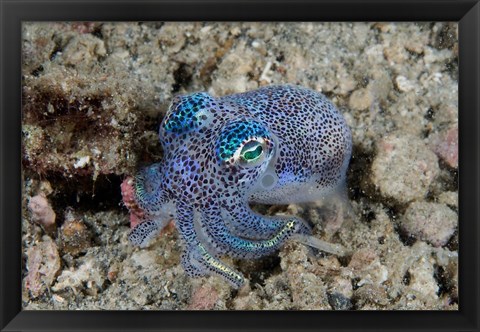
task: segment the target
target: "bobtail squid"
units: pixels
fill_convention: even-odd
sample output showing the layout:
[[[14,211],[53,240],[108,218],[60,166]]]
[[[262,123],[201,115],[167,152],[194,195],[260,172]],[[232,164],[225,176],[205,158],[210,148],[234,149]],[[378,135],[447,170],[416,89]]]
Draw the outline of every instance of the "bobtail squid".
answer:
[[[180,96],[174,98],[160,126],[159,134],[164,153],[163,161],[144,168],[135,176],[132,184],[135,202],[144,215],[142,222],[131,231],[128,239],[135,245],[145,248],[173,217],[184,245],[182,264],[187,274],[194,277],[213,274],[220,275],[237,288],[246,283],[243,275],[220,260],[222,255],[245,259],[253,259],[272,254],[291,238],[310,244],[316,241],[310,236],[311,228],[307,222],[296,216],[266,216],[255,212],[249,207],[249,203],[272,204],[302,203],[323,199],[345,186],[345,177],[351,154],[352,140],[350,131],[342,115],[326,97],[316,91],[292,85],[267,86],[253,91],[216,98],[204,92]]]

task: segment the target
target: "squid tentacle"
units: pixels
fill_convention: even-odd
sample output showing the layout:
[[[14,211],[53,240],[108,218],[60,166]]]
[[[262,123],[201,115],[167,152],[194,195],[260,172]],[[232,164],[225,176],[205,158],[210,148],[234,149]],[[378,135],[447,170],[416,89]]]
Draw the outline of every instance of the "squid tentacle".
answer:
[[[135,177],[133,185],[134,190],[135,202],[141,209],[145,213],[139,218],[144,219],[129,233],[128,238],[130,242],[143,248],[149,245],[152,241],[168,223],[174,217],[175,213],[171,199],[163,186],[162,176],[159,170],[162,165],[158,163],[142,169]]]
[[[135,176],[134,184],[135,196],[136,201],[139,206],[148,213],[153,214],[160,212],[164,209],[164,205],[169,202],[171,198],[166,189],[164,183],[164,176],[162,172],[163,167],[162,163],[157,163],[141,169]]]
[[[262,215],[255,212],[249,208],[247,203],[243,204],[226,204],[220,211],[222,219],[227,223],[232,233],[238,236],[256,240],[269,239],[271,238],[281,231],[285,226],[287,219]]]
[[[183,266],[189,275],[198,276],[209,274],[216,274],[227,280],[236,288],[240,288],[245,283],[245,279],[242,274],[225,264],[216,257],[210,253],[200,241],[195,229],[195,222],[194,224],[195,213],[192,207],[178,206],[177,209],[177,226],[182,237],[186,245],[185,251],[182,257],[182,262]]]
[[[152,241],[161,231],[168,223],[171,220],[167,218],[155,218],[143,221],[139,224],[129,233],[128,238],[131,243],[138,246],[142,248],[147,247]]]
[[[218,208],[215,212],[210,211],[209,214],[203,213],[200,225],[206,239],[210,239],[210,243],[214,250],[220,253],[226,253],[232,257],[241,258],[249,258],[253,259],[262,257],[271,254],[280,248],[282,244],[294,234],[299,233],[309,233],[309,228],[302,219],[291,216],[283,216],[267,217],[277,219],[279,224],[283,225],[278,232],[268,239],[258,240],[254,240],[233,235],[222,218],[220,210]]]

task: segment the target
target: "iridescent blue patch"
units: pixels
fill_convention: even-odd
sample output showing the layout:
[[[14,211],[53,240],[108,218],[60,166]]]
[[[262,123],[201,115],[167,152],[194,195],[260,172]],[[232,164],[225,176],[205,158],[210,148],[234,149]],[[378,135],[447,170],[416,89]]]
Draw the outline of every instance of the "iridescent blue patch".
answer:
[[[207,108],[214,100],[211,96],[204,92],[200,92],[189,95],[177,97],[177,101],[174,101],[170,108],[166,118],[163,124],[165,131],[177,133],[188,131],[196,127],[202,119],[199,113]]]

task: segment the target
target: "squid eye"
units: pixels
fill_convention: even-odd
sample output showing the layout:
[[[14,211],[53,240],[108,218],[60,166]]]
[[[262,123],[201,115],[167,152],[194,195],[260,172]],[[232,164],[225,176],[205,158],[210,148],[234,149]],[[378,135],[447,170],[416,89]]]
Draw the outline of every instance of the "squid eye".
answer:
[[[216,154],[220,164],[224,163],[229,166],[255,167],[262,164],[273,156],[274,146],[272,139],[272,134],[261,124],[252,120],[238,120],[227,124],[222,130],[217,140]]]
[[[258,142],[254,141],[246,144],[245,145],[242,149],[240,155],[243,160],[247,162],[253,162],[259,158],[260,158],[263,152],[263,148],[261,144]]]
[[[244,166],[255,166],[263,162],[265,158],[266,147],[266,143],[263,139],[259,141],[257,140],[253,140],[248,142],[241,147],[239,158],[240,164]]]

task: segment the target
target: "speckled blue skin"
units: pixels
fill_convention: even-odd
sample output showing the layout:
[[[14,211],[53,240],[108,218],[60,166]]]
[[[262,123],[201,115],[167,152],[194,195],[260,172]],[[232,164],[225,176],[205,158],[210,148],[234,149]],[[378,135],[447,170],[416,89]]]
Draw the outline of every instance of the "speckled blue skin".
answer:
[[[177,227],[186,247],[181,261],[189,276],[219,274],[237,288],[245,283],[243,275],[220,261],[219,256],[226,255],[238,258],[254,259],[271,254],[295,233],[310,234],[310,227],[306,222],[294,216],[263,216],[249,209],[249,202],[269,204],[284,204],[314,201],[328,196],[344,183],[351,152],[351,133],[342,116],[322,94],[308,89],[289,85],[266,87],[245,93],[216,98],[204,93],[175,97],[160,127],[160,139],[165,153],[163,162],[149,166],[138,173],[135,179],[136,201],[151,217],[137,226],[129,236],[131,243],[145,247],[171,218],[175,218]]]

